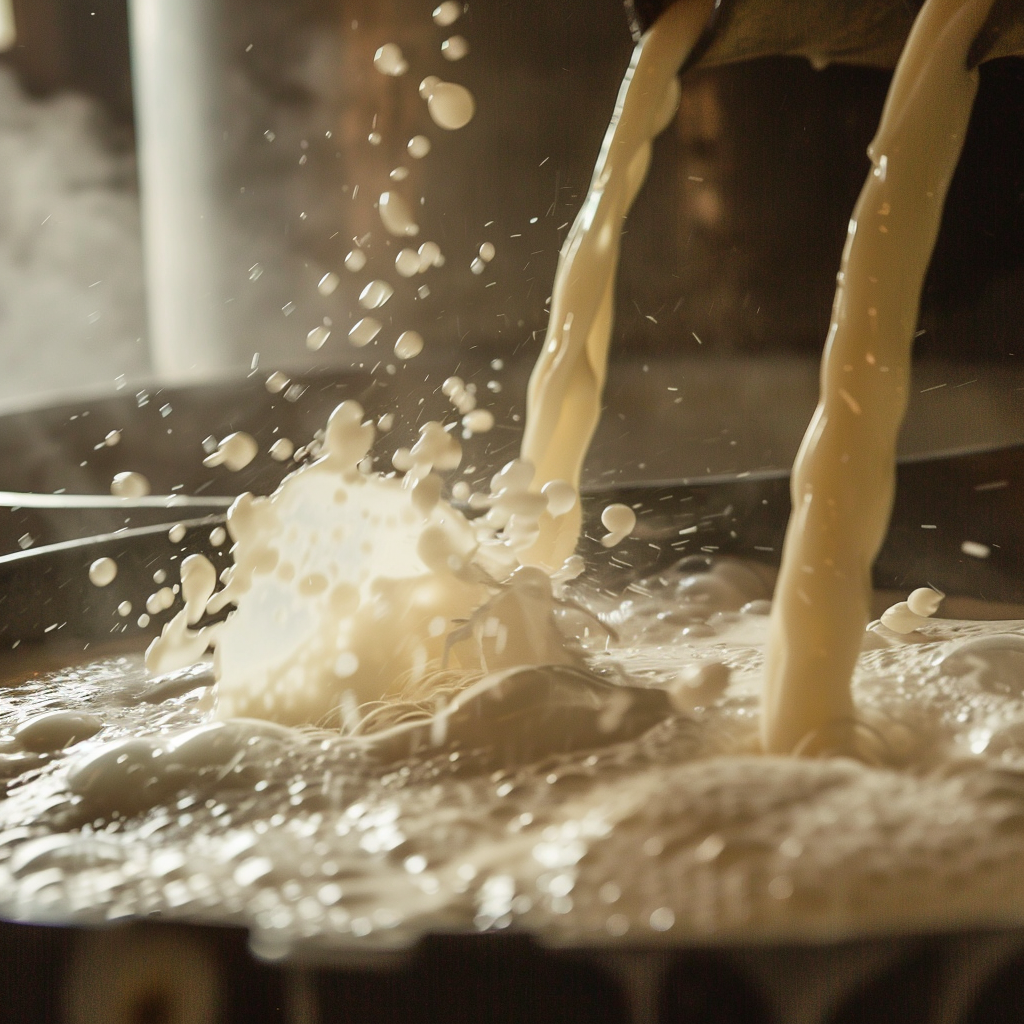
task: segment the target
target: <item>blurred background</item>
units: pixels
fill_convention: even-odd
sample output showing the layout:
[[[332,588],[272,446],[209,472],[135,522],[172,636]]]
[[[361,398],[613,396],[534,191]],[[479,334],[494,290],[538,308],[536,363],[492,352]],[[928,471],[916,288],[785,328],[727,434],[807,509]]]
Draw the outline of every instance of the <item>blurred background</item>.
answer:
[[[11,410],[244,378],[251,373],[388,375],[411,394],[455,371],[479,378],[481,400],[513,434],[521,421],[526,376],[543,335],[558,250],[582,200],[632,44],[619,0],[475,0],[446,28],[434,23],[427,0],[12,0],[16,39],[0,64],[0,409]],[[593,480],[623,467],[642,477],[668,477],[788,465],[815,401],[817,371],[847,219],[868,166],[865,154],[889,82],[886,71],[840,67],[814,71],[803,59],[778,59],[694,72],[685,78],[679,114],[657,145],[651,173],[625,229],[608,408],[587,472]],[[902,448],[906,454],[1024,439],[1021,300],[1024,262],[1024,138],[1017,128],[1024,90],[1022,64],[1005,59],[984,66],[981,93],[925,294],[917,350],[917,379]],[[422,230],[412,244],[436,241],[446,263],[408,280],[396,271],[395,256],[407,242],[384,232],[375,202],[388,190],[406,197]],[[429,73],[467,85],[477,98],[477,115],[463,130],[447,133],[433,124],[415,85]],[[395,288],[374,341],[359,349],[347,341],[363,286],[375,278]],[[392,78],[373,68],[374,52],[389,41],[401,46],[410,71]],[[423,354],[404,363],[391,348],[405,329],[424,336]],[[469,42],[466,56],[449,61],[440,44],[454,34]],[[432,143],[426,157],[411,158],[406,142],[420,133]],[[493,244],[494,260],[473,270],[480,245]],[[345,269],[353,250],[366,257],[361,271]]]

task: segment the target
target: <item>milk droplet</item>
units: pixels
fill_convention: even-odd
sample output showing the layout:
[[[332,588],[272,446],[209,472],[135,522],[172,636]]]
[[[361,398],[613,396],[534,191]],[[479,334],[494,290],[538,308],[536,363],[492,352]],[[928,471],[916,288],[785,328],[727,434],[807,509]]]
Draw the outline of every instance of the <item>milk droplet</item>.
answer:
[[[442,55],[448,60],[453,62],[463,59],[469,52],[469,45],[466,39],[460,35],[453,35],[442,42],[441,47]]]
[[[407,145],[407,149],[410,155],[416,159],[421,159],[429,153],[431,148],[430,140],[426,136],[420,135],[416,135],[410,139]]]
[[[968,556],[980,559],[988,558],[991,552],[991,548],[987,545],[976,541],[966,540],[961,545],[961,551]]]
[[[457,130],[462,128],[472,120],[475,112],[475,101],[471,92],[462,85],[437,80],[429,89],[427,98],[428,110],[432,120],[440,127],[446,130]]]
[[[146,610],[152,615],[168,609],[174,604],[175,599],[175,595],[173,591],[170,587],[164,587],[150,595],[146,603]]]
[[[330,336],[331,330],[324,326],[318,326],[307,332],[306,341],[307,348],[313,351],[318,351],[325,343]]]
[[[278,370],[269,375],[266,382],[266,389],[269,393],[274,394],[280,393],[290,382],[289,378]]]
[[[417,331],[406,331],[399,336],[395,344],[394,349],[395,355],[399,358],[405,360],[413,358],[419,354],[423,350],[424,344],[422,336]]]
[[[113,430],[108,432],[104,439],[105,446],[110,447],[116,446],[121,441],[121,431],[117,430]]]
[[[398,166],[391,170],[389,174],[389,178],[394,181],[399,182],[405,180],[409,174],[409,169],[403,166]]]
[[[167,575],[164,569],[157,569],[152,576],[153,580],[156,584],[161,585],[166,581]]]
[[[227,538],[227,534],[225,528],[221,526],[217,526],[210,532],[210,544],[214,547],[219,547],[223,545]]]
[[[577,493],[575,489],[568,481],[558,479],[547,482],[541,490],[542,495],[548,500],[548,512],[555,517],[566,514],[575,506],[577,499]]]
[[[397,272],[403,277],[408,278],[418,274],[420,267],[420,258],[416,251],[410,248],[403,248],[396,257],[395,264]]]
[[[330,296],[337,288],[340,282],[339,276],[333,272],[328,272],[319,281],[317,287],[319,293],[324,296]]]
[[[394,43],[387,43],[380,47],[376,52],[373,59],[374,66],[382,74],[393,77],[398,77],[404,74],[408,69],[408,64],[399,46]]]
[[[440,27],[447,27],[453,24],[461,16],[463,9],[462,4],[454,0],[446,0],[435,8],[432,14],[433,21]]]
[[[360,249],[356,249],[349,252],[344,259],[344,264],[347,270],[354,273],[361,271],[366,266],[366,254]]]
[[[381,323],[372,317],[365,317],[357,322],[351,329],[348,336],[349,342],[356,347],[363,347],[369,344],[377,335],[381,329]]]
[[[89,578],[91,583],[98,587],[104,587],[110,584],[116,578],[118,570],[117,564],[112,558],[104,557],[94,561],[91,565],[89,571]]]
[[[389,300],[393,293],[393,289],[387,282],[380,280],[373,280],[364,287],[359,296],[359,304],[366,309],[376,309],[381,307]]]
[[[422,273],[431,268],[440,265],[439,261],[443,261],[440,247],[434,242],[428,241],[421,244],[418,250],[419,262],[419,272]]]
[[[422,80],[418,87],[419,94],[422,99],[427,100],[436,85],[442,81],[437,75],[429,75]]]
[[[123,618],[131,614],[132,609],[132,605],[130,601],[125,600],[120,603],[117,608],[118,615]]]
[[[210,468],[223,464],[230,472],[236,472],[246,467],[258,453],[259,449],[256,441],[251,435],[245,432],[239,431],[231,434],[222,439],[219,443],[216,451],[206,457],[203,461],[203,465]]]
[[[471,434],[476,434],[489,432],[494,427],[494,416],[489,410],[483,409],[476,409],[471,411],[463,417],[462,422],[463,428]]]
[[[908,634],[914,631],[926,622],[926,618],[915,613],[909,606],[907,602],[900,602],[886,609],[880,617],[881,623],[887,628],[899,634]]]
[[[473,274],[478,275],[482,274],[486,265],[480,258],[474,258],[471,264],[470,268]]]
[[[945,595],[928,586],[914,590],[909,596],[906,603],[910,610],[917,615],[924,617],[930,617],[937,611]]]
[[[179,543],[184,539],[186,532],[186,528],[183,524],[179,523],[171,527],[168,533],[169,540],[173,543]],[[156,580],[156,574],[154,574],[154,580],[159,583],[163,581]]]
[[[368,135],[367,139],[370,145],[375,146],[379,146],[382,141],[382,136],[379,132],[373,131]]]
[[[149,494],[151,489],[148,479],[142,474],[135,472],[122,472],[115,475],[110,486],[110,491],[113,496],[129,498],[142,497]]]
[[[495,246],[490,242],[483,242],[479,249],[479,257],[483,262],[488,263],[492,261],[496,253]]]
[[[419,233],[419,228],[415,221],[410,207],[404,198],[394,192],[389,191],[381,194],[378,207],[380,218],[386,229],[392,235],[402,237],[413,237]]]
[[[150,616],[146,613],[142,613],[137,620],[137,625],[141,628],[146,628],[150,623]]]
[[[273,460],[280,462],[284,462],[291,458],[294,452],[294,444],[289,438],[280,438],[273,443],[268,452]]]
[[[601,522],[609,532],[601,541],[602,545],[607,548],[613,547],[623,540],[634,529],[636,522],[636,516],[632,509],[625,505],[616,503],[608,506],[602,511]]]

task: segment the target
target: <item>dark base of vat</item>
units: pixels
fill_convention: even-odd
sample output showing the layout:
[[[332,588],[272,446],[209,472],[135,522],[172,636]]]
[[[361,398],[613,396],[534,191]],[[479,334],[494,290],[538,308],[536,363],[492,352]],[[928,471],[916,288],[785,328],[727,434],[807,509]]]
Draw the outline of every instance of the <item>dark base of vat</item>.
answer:
[[[240,930],[147,924],[98,931],[0,923],[0,1023],[81,1024],[101,1020],[88,1005],[75,1005],[84,978],[97,987],[124,965],[125,951],[143,947],[155,935],[178,950],[184,963],[201,955],[209,965],[220,1008],[210,1016],[181,1016],[175,1003],[196,981],[188,972],[170,970],[102,1019],[105,1024],[236,1024],[606,1024],[782,1024],[797,1019],[813,1024],[1016,1024],[1024,1018],[1024,937],[1018,933],[977,933],[879,939],[829,945],[600,951],[544,949],[524,935],[428,936],[409,954],[375,954],[329,966],[266,963],[248,953],[245,933]]]

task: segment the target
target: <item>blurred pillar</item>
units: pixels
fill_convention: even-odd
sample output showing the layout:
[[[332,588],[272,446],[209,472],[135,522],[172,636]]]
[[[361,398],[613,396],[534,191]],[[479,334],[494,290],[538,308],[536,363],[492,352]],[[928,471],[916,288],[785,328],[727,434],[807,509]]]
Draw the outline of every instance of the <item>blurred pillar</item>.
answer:
[[[221,241],[218,151],[223,134],[218,115],[221,84],[216,70],[220,65],[216,0],[130,0],[133,73],[152,364],[156,373],[168,381],[199,380],[232,368],[234,361],[223,323],[223,290],[220,272]]]

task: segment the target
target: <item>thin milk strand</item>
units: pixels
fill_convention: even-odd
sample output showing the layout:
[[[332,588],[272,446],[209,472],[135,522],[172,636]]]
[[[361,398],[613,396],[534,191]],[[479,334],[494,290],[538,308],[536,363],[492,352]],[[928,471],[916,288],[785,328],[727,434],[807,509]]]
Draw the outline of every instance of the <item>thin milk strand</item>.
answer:
[[[869,615],[872,565],[887,528],[894,493],[896,440],[907,402],[911,354],[923,280],[939,228],[946,191],[958,161],[977,88],[978,74],[966,68],[966,53],[992,7],[992,0],[928,0],[916,21],[893,78],[877,135],[868,150],[873,164],[850,222],[821,372],[821,397],[795,461],[791,483],[793,504],[774,601],[762,699],[761,738],[766,753],[854,749],[854,709],[849,684]]]
[[[543,348],[530,380],[522,458],[536,466],[535,488],[554,480],[567,480],[578,490],[583,461],[599,418],[613,317],[613,297],[622,223],[648,171],[653,138],[664,129],[674,114],[678,101],[677,71],[699,37],[712,10],[712,0],[680,0],[665,12],[637,45],[616,102],[615,109],[599,155],[589,193],[562,248],[553,288],[550,318]],[[574,552],[582,523],[579,502],[560,517],[543,516],[541,534],[526,560],[554,569]]]

